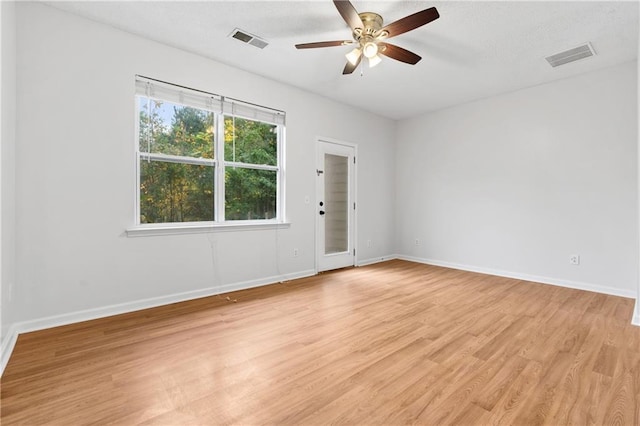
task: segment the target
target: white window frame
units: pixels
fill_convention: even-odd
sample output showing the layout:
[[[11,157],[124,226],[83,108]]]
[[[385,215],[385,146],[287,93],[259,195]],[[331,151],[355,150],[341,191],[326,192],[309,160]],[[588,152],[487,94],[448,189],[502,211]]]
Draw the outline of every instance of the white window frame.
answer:
[[[126,230],[127,237],[173,234],[195,233],[220,231],[288,228],[290,224],[285,221],[285,155],[285,116],[284,112],[221,96],[136,75],[135,116],[135,133],[134,137],[136,178],[135,182],[134,225]],[[140,163],[146,160],[154,160],[184,164],[199,165],[214,167],[214,181],[213,185],[214,201],[214,220],[197,222],[140,223]],[[202,158],[155,153],[142,152],[140,148],[139,134],[140,130],[140,116],[139,101],[141,97],[182,105],[214,113],[215,131],[213,145],[214,159]],[[229,167],[276,171],[276,217],[269,219],[245,220],[225,220],[225,169]],[[270,124],[276,126],[277,148],[277,165],[256,164],[228,161],[224,157],[224,127],[225,117],[233,117]],[[198,102],[198,97],[213,99],[212,107],[204,107]],[[166,96],[156,95],[148,92],[151,85]],[[185,98],[196,99],[196,105],[185,102]],[[141,88],[143,83],[147,88],[145,92]]]

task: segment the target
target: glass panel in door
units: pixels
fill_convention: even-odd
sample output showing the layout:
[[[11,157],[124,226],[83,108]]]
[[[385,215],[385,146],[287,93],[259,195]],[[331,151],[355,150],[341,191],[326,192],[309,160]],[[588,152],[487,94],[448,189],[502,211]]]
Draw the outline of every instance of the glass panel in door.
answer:
[[[348,204],[349,196],[349,168],[348,157],[324,153],[324,181],[325,221],[325,254],[329,254],[340,253],[348,251],[349,238],[348,219],[349,208]]]

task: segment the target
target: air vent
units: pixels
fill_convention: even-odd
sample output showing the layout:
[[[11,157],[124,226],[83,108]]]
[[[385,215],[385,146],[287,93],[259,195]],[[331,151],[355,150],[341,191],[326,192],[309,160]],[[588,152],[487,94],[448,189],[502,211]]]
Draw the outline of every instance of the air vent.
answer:
[[[243,30],[237,28],[228,36],[243,42],[259,48],[261,49],[265,48],[268,44],[268,42],[262,39]]]
[[[585,44],[553,55],[546,58],[546,59],[552,67],[556,67],[562,65],[582,59],[595,55],[593,48],[589,42]]]

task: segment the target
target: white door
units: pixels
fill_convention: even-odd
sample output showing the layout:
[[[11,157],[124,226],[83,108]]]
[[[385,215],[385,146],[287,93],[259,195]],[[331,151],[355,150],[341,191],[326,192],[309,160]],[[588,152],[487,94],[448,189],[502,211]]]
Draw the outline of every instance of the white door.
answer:
[[[354,242],[355,218],[355,146],[318,140],[317,149],[317,194],[316,198],[317,250],[317,269],[319,272],[355,265],[355,246]]]

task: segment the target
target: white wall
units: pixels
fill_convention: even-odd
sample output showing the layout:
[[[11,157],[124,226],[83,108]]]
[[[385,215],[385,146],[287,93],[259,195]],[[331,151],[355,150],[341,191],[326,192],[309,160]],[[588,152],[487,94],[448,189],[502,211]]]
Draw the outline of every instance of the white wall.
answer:
[[[638,265],[637,144],[638,140],[637,63],[633,61],[611,68],[443,110],[399,123],[396,158],[398,243],[399,253],[409,258],[467,269],[528,278],[633,297],[637,297]],[[580,254],[580,266],[569,265],[570,254]]]
[[[40,4],[22,3],[17,5],[18,113],[18,141],[16,154],[17,268],[13,321],[26,321],[174,294],[228,286],[256,284],[288,275],[305,274],[314,270],[315,172],[314,145],[317,135],[359,144],[360,159],[358,168],[359,192],[359,259],[369,259],[394,253],[392,203],[378,203],[379,199],[392,199],[394,164],[388,161],[393,155],[394,122],[258,76],[77,17]],[[124,230],[133,224],[134,206],[134,74],[139,74],[287,111],[287,215],[292,227],[288,229],[134,238],[124,237]],[[365,247],[367,238],[376,242],[372,248]],[[293,248],[298,248],[300,256],[293,258]],[[306,195],[311,196],[311,204],[303,203]],[[375,216],[363,213],[375,208]]]
[[[640,260],[638,266],[639,277],[637,285],[637,293],[634,313],[633,324],[640,326]],[[637,181],[638,199],[638,222],[639,228],[640,226],[640,132],[639,130],[638,139],[637,160],[638,168],[637,173],[638,183]],[[638,106],[640,109],[640,84],[637,88],[638,92]],[[640,72],[640,54],[637,62],[637,66]],[[640,250],[640,227],[638,236],[639,252]],[[640,44],[639,47],[640,50]]]
[[[1,1],[0,6],[0,50],[1,54],[0,81],[0,126],[1,130],[0,157],[0,233],[1,237],[0,256],[0,279],[1,287],[0,296],[1,304],[0,311],[1,337],[0,341],[4,343],[8,328],[11,324],[11,291],[15,278],[15,213],[14,209],[15,199],[15,135],[16,127],[15,112],[16,96],[15,85],[16,81],[15,10],[15,4],[11,1]]]

